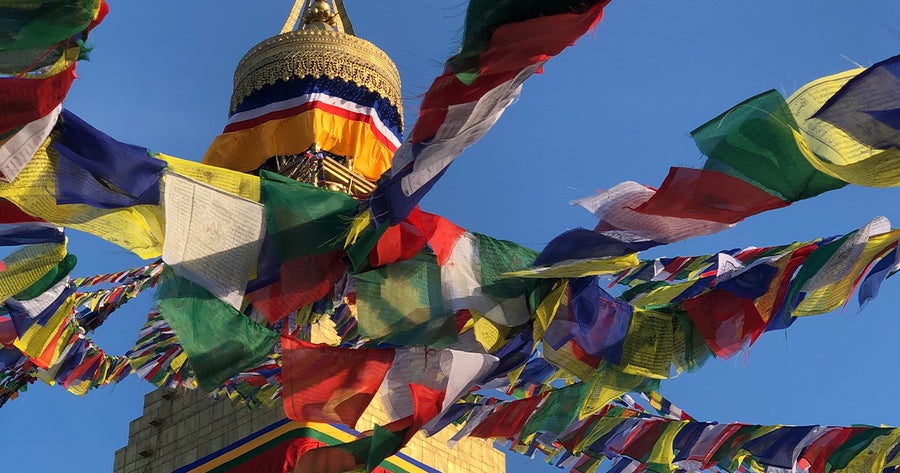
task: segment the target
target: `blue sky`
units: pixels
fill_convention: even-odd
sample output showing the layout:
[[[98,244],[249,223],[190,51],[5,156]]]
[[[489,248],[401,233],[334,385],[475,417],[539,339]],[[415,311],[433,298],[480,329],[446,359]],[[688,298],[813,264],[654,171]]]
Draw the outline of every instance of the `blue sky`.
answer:
[[[786,96],[816,78],[887,59],[900,51],[900,6],[890,0],[760,0],[756,2],[613,0],[596,30],[547,65],[544,74],[528,80],[519,100],[484,139],[465,152],[422,204],[424,210],[442,215],[465,228],[539,249],[554,236],[575,226],[593,227],[595,217],[567,203],[628,179],[657,187],[671,166],[701,167],[703,160],[690,138],[689,131],[745,99],[774,87]],[[91,61],[82,63],[66,106],[96,127],[121,140],[196,161],[224,126],[235,65],[253,44],[278,32],[290,8],[290,0],[158,2],[110,1],[111,13],[91,37]],[[799,321],[786,332],[767,333],[749,352],[724,361],[711,360],[701,371],[662,383],[661,393],[698,419],[728,422],[847,425],[856,423],[900,425],[900,414],[890,403],[900,384],[891,374],[899,325],[900,281],[889,279],[878,298],[860,313],[854,301],[844,310]],[[92,392],[82,399],[39,383],[0,410],[0,424],[6,432],[0,443],[4,472],[111,471],[114,451],[127,443],[128,422],[140,415],[143,395],[153,387],[133,379],[121,385]],[[358,34],[384,49],[396,62],[403,78],[407,128],[411,130],[416,105],[460,37],[465,4],[459,1],[398,1],[345,0]],[[845,233],[882,214],[900,225],[900,190],[849,187],[758,216],[720,234],[662,247],[642,257],[704,254],[727,248],[773,245]],[[124,250],[70,231],[71,251],[79,256],[76,277],[141,265]],[[113,316],[93,337],[107,352],[121,354],[130,348],[151,304],[144,296]],[[509,467],[531,472],[550,471],[538,461],[512,457]]]

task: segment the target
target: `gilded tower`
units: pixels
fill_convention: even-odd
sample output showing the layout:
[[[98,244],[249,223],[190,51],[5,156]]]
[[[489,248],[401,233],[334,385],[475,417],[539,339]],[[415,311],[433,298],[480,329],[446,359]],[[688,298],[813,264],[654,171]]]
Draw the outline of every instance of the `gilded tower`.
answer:
[[[297,0],[280,34],[267,39],[251,48],[237,66],[227,122],[222,134],[216,137],[203,159],[205,163],[244,172],[272,171],[312,185],[363,197],[371,192],[378,177],[390,167],[390,160],[401,141],[403,125],[400,78],[396,67],[387,55],[371,43],[356,36],[342,0]],[[350,441],[361,432],[388,421],[386,413],[376,405],[367,410],[354,429],[333,425],[294,422],[286,418],[280,400],[270,407],[249,408],[242,404],[234,405],[227,399],[216,400],[200,392],[162,388],[145,396],[143,415],[130,424],[128,445],[115,453],[114,473],[186,473],[282,471],[298,441],[311,440],[323,446]],[[431,438],[418,433],[402,451],[381,464],[385,470],[397,473],[504,473],[505,456],[483,439],[464,438],[452,449],[447,446],[456,431],[452,425]]]

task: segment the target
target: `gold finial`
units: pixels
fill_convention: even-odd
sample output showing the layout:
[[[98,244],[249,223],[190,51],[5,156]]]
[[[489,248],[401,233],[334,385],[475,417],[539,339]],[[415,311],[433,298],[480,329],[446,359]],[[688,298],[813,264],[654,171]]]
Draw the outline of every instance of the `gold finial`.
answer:
[[[281,31],[282,34],[293,30],[300,19],[301,21],[299,29],[328,29],[356,36],[342,0],[331,0],[331,4],[324,0],[295,0],[294,5]]]
[[[337,14],[332,13],[331,8],[327,1],[323,0],[315,0],[310,6],[303,17],[304,24],[309,24],[319,22],[331,25]]]

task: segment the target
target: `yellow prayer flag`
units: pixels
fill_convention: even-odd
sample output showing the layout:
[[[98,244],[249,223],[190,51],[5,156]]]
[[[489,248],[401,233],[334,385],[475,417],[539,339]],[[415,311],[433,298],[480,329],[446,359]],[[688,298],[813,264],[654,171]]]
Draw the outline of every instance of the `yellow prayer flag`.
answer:
[[[501,276],[508,277],[538,278],[545,279],[581,277],[594,275],[609,274],[614,274],[624,270],[632,268],[640,264],[636,254],[632,254],[624,256],[611,258],[587,260],[570,260],[561,262],[548,267],[540,267],[505,273]]]

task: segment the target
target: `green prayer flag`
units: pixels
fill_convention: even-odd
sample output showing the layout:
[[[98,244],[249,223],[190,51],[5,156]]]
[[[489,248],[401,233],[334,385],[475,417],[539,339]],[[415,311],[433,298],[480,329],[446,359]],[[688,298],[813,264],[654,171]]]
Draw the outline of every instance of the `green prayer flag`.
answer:
[[[18,50],[32,48],[46,48],[72,37],[87,28],[94,18],[94,0],[43,0],[23,2],[21,8],[3,8],[3,17],[0,21],[0,51]]]
[[[794,133],[798,126],[783,97],[774,89],[751,98],[696,129],[691,134],[701,152],[709,158],[703,169],[726,173],[757,186],[786,201],[792,202],[812,197],[827,191],[844,187],[847,183],[818,171],[809,163],[797,144]]]
[[[264,360],[279,338],[279,335],[254,322],[223,301],[217,298],[202,287],[176,275],[171,268],[166,267],[161,275],[157,296],[159,312],[176,333],[201,389],[211,392],[237,373],[257,366]]]
[[[366,466],[366,473],[370,473],[386,459],[400,449],[403,445],[404,439],[396,435],[388,429],[376,424],[373,429],[370,447],[367,457]]]
[[[279,257],[283,262],[306,256],[316,255],[343,248],[346,235],[359,203],[352,197],[344,193],[332,191],[296,181],[268,171],[261,171],[261,201],[265,207],[265,216],[268,234]]]
[[[513,298],[527,294],[536,287],[537,283],[529,278],[507,277],[501,276],[505,273],[517,271],[531,267],[539,252],[510,241],[496,239],[485,235],[474,233],[478,252],[482,292],[491,296],[503,298]]]
[[[526,439],[531,435],[538,432],[562,433],[570,424],[576,420],[588,391],[589,384],[581,382],[552,391],[545,399],[539,409],[528,419],[519,436],[520,439]]]
[[[390,264],[358,275],[356,280],[359,333],[371,339],[396,345],[428,345],[434,347],[448,346],[458,339],[454,315],[444,308],[441,290],[440,268],[437,264],[435,255],[420,253],[411,259]]]

